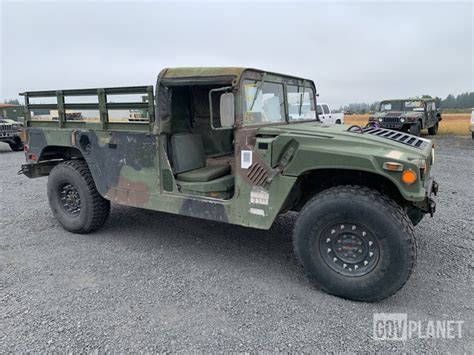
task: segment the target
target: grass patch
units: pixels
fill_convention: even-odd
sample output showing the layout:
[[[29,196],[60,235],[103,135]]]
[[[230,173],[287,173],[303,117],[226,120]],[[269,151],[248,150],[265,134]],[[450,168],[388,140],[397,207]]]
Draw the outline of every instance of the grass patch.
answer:
[[[456,135],[470,135],[471,133],[469,129],[471,113],[456,113],[454,114],[442,114],[443,119],[440,123],[438,134],[443,135],[453,134]],[[345,124],[351,125],[353,124],[363,126],[367,124],[369,115],[345,115]]]

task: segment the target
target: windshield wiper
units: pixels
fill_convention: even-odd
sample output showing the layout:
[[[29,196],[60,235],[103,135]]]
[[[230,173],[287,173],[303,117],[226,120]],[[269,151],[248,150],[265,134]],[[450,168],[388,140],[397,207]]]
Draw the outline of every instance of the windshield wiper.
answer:
[[[258,94],[262,87],[265,80],[266,73],[263,73],[262,79],[261,80],[258,84],[257,88],[256,89],[255,95],[253,99],[250,107],[248,111],[250,111],[251,112],[253,108],[257,98]]]
[[[305,88],[306,80],[304,80],[303,83],[303,92],[300,100],[299,111],[299,116],[301,116],[303,101],[304,100]]]

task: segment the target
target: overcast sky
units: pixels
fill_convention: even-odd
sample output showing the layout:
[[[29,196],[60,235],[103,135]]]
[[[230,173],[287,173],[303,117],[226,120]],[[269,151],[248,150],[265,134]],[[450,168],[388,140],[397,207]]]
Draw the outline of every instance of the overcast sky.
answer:
[[[158,73],[163,67],[186,66],[247,66],[306,77],[315,81],[321,99],[335,107],[354,102],[371,102],[386,98],[428,94],[445,97],[450,93],[456,94],[474,90],[473,2],[425,2],[419,3],[397,2],[224,2],[114,2],[94,1],[72,2],[17,2],[0,0],[1,42],[0,100],[17,97],[19,91],[154,84]]]

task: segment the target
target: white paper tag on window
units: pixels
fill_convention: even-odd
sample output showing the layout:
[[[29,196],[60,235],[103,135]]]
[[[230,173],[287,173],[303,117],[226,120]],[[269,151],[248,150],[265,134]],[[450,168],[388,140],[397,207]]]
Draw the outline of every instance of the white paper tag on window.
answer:
[[[244,169],[248,169],[252,164],[253,156],[253,152],[250,150],[242,150],[241,153],[241,168]]]

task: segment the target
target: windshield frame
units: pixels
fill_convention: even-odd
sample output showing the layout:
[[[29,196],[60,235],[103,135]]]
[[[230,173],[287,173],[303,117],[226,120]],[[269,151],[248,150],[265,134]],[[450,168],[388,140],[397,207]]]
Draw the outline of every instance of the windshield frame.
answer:
[[[425,111],[427,106],[427,102],[423,100],[419,99],[406,99],[402,100],[386,100],[382,101],[379,103],[378,112],[390,112],[394,111],[407,112],[423,112]],[[408,102],[421,102],[423,106],[423,110],[414,110],[415,107],[411,108],[406,106],[407,101]],[[388,103],[392,104],[392,105],[391,109],[387,110],[382,110],[383,105]],[[397,108],[393,108],[393,104],[395,103],[397,104]]]
[[[317,103],[317,93],[316,88],[312,80],[294,77],[290,77],[282,74],[250,70],[246,70],[241,77],[238,86],[238,98],[236,101],[236,111],[237,117],[236,122],[236,126],[245,127],[254,127],[274,125],[293,124],[312,122],[320,122],[317,117],[316,111]],[[260,82],[263,79],[265,83],[270,82],[268,83],[283,84],[284,119],[280,121],[266,122],[258,122],[246,123],[244,119],[246,112],[244,112],[245,108],[245,81],[248,80]],[[303,119],[290,119],[287,86],[289,85],[298,86],[306,89],[304,90],[311,89],[313,98],[315,113],[315,118]]]

